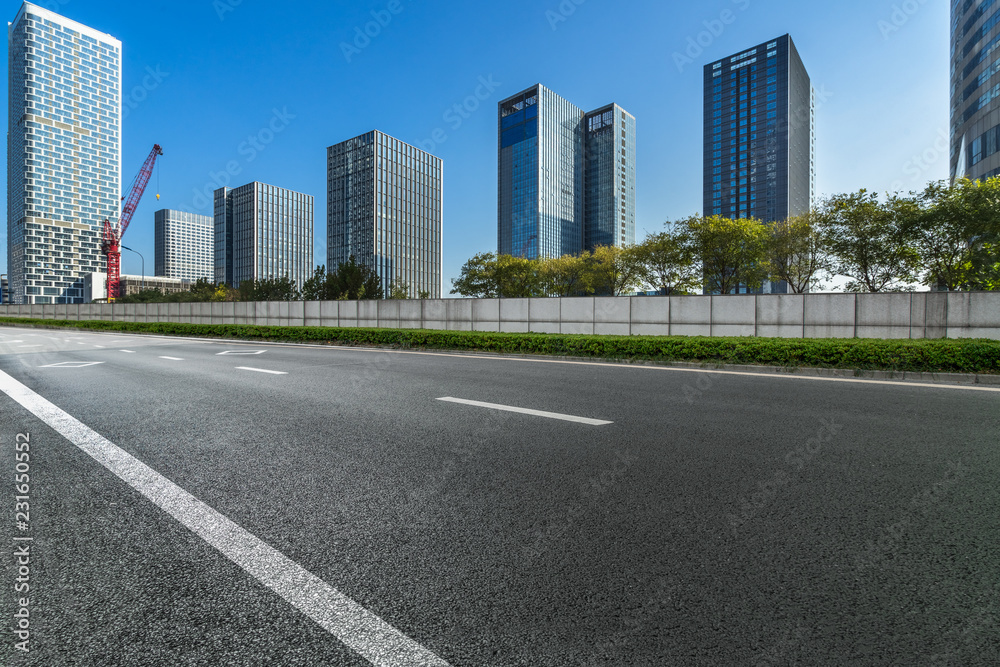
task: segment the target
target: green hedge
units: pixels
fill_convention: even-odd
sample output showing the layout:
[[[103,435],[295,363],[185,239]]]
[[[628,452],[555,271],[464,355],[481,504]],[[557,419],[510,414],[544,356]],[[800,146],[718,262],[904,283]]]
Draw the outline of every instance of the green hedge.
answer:
[[[416,330],[290,327],[89,321],[84,322],[9,318],[0,318],[0,324],[198,337],[283,342],[300,342],[426,349],[463,350],[502,353],[551,355],[620,360],[649,360],[661,362],[688,362],[847,369],[990,374],[1000,373],[1000,341],[982,340],[769,339],[755,338],[647,337],[492,333]]]

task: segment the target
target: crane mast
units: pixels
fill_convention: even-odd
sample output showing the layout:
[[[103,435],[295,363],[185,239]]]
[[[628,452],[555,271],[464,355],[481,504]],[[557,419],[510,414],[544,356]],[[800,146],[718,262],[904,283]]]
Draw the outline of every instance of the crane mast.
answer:
[[[104,220],[102,243],[102,252],[107,256],[107,281],[108,301],[112,302],[121,297],[121,280],[120,276],[121,260],[121,241],[127,229],[150,180],[157,157],[163,155],[161,147],[157,144],[153,148],[135,179],[130,189],[121,200],[125,202],[117,225],[112,225],[109,219]]]

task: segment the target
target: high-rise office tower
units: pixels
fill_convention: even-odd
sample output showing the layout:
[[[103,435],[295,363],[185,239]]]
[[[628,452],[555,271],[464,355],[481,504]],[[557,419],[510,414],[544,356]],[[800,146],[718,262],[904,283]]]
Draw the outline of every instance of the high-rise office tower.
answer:
[[[549,257],[577,254],[600,245],[632,245],[635,241],[636,126],[634,117],[615,104],[587,113],[543,86],[536,85],[499,103],[498,253],[530,258]]]
[[[14,303],[83,303],[83,275],[105,270],[106,263],[100,249],[103,220],[118,216],[121,193],[121,44],[119,40],[32,4],[24,3],[9,28],[8,225],[8,267],[11,295]]]
[[[704,66],[704,213],[732,218],[753,217],[766,222],[778,221],[810,211],[814,195],[815,182],[814,159],[814,102],[810,79],[790,36],[784,36]]]
[[[224,188],[215,191],[215,260],[214,265],[215,281],[234,287],[247,280],[281,279],[288,276],[300,290],[313,273],[314,239],[314,197],[274,186],[254,182],[234,189]]]
[[[411,298],[425,292],[432,298],[441,298],[443,265],[443,161],[429,153],[376,130],[329,147],[327,151],[328,188],[327,267],[331,271],[354,256],[356,261],[375,270],[387,295],[392,283],[408,287]]]
[[[202,278],[212,281],[214,277],[214,221],[212,217],[185,212],[163,209],[155,213],[154,223],[155,265],[154,276],[194,281]]]
[[[952,0],[951,78],[951,139],[950,174],[952,178],[967,176],[974,180],[1000,175],[1000,80],[997,76],[1000,72],[1000,8],[994,0]]]

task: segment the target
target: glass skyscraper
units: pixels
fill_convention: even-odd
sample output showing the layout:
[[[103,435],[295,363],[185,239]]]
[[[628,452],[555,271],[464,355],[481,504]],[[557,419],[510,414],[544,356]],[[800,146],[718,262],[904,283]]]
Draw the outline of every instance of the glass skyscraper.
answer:
[[[635,119],[616,104],[587,113],[540,84],[499,102],[498,135],[498,253],[528,258],[553,257],[579,254],[598,245],[630,245],[635,243],[635,206],[636,146]]]
[[[300,290],[313,273],[314,241],[314,197],[289,190],[257,182],[234,189],[224,188],[215,191],[215,282],[237,287],[245,280],[281,279],[288,276]]]
[[[436,299],[442,297],[443,249],[443,161],[429,153],[376,130],[329,147],[327,151],[328,187],[327,267],[331,271],[354,256],[356,261],[375,270],[382,280],[383,289],[387,295],[393,282],[406,286],[413,299],[423,292]]]
[[[951,146],[950,173],[952,178],[966,176],[974,180],[1000,175],[1000,76],[1000,10],[1000,4],[994,0],[952,0],[951,61]]]
[[[195,281],[202,278],[212,281],[214,277],[214,222],[212,217],[185,212],[163,209],[155,213],[154,226],[155,261],[155,276]]]
[[[100,250],[102,221],[118,216],[121,193],[121,44],[119,40],[32,4],[24,3],[9,28],[8,225],[8,266],[11,295],[14,303],[83,303],[84,274],[105,271],[105,259]]]
[[[779,221],[809,211],[814,198],[815,179],[814,156],[814,102],[810,79],[790,36],[786,35],[704,66],[704,210],[706,216],[719,215],[730,218],[751,217],[767,222]]]

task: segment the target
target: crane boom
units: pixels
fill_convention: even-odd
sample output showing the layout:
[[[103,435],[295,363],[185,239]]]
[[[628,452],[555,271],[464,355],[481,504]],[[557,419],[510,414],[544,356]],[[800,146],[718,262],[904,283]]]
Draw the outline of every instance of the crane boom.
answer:
[[[157,157],[163,155],[161,146],[156,143],[135,179],[129,191],[122,199],[125,203],[122,210],[117,226],[112,226],[110,220],[104,220],[102,250],[107,257],[107,271],[108,301],[112,302],[121,297],[120,290],[120,243],[129,225],[137,207],[149,183]]]

